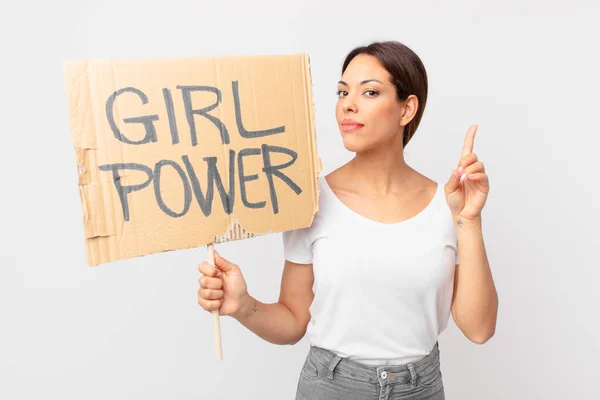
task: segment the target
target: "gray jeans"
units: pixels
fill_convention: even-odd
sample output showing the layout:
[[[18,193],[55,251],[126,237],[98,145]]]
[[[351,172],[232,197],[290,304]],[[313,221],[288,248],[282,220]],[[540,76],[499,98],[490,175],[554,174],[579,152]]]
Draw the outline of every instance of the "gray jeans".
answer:
[[[445,397],[440,367],[439,346],[437,342],[432,351],[426,356],[414,362],[400,365],[382,366],[369,365],[356,362],[336,355],[331,351],[311,345],[310,350],[301,371],[297,389],[296,400],[398,400],[402,399],[419,400],[444,400]]]

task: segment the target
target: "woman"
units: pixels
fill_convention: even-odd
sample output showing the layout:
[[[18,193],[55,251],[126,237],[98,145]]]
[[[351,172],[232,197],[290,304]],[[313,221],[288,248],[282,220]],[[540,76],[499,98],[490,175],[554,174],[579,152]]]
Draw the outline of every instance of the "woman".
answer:
[[[403,150],[415,133],[424,111],[427,97],[427,76],[422,62],[414,52],[399,42],[378,42],[351,50],[343,64],[336,114],[345,147],[356,154],[354,159],[326,176],[319,178],[319,208],[310,227],[283,233],[285,261],[279,302],[265,305],[249,295],[240,267],[215,254],[216,269],[204,262],[200,266],[199,304],[208,311],[220,308],[220,315],[231,315],[263,339],[276,344],[295,344],[307,333],[310,349],[301,372],[296,399],[445,399],[439,359],[438,335],[446,328],[450,313],[465,336],[473,342],[483,344],[495,333],[498,300],[482,238],[481,213],[490,187],[483,165],[472,151],[477,126],[472,126],[467,133],[459,162],[444,187],[405,164]]]

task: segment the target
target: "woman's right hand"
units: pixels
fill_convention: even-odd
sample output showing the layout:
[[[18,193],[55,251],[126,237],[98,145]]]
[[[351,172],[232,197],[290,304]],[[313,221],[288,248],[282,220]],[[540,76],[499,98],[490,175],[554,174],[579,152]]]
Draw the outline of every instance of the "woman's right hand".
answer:
[[[215,262],[216,268],[207,262],[202,262],[198,267],[199,271],[204,275],[199,279],[200,288],[198,291],[198,303],[204,309],[210,312],[219,308],[219,314],[224,316],[229,315],[235,315],[239,312],[246,297],[248,295],[246,282],[240,269],[237,265],[230,262],[219,256],[215,250]]]

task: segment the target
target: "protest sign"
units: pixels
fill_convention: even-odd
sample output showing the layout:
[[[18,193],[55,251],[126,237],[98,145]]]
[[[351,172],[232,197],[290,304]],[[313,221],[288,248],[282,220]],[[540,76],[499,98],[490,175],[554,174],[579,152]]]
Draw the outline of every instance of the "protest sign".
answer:
[[[306,54],[294,55],[205,57],[127,60],[82,60],[64,62],[64,70],[72,137],[76,155],[88,266],[164,251],[188,248],[289,230],[309,226],[318,207],[318,176],[322,165],[317,153],[309,60]]]

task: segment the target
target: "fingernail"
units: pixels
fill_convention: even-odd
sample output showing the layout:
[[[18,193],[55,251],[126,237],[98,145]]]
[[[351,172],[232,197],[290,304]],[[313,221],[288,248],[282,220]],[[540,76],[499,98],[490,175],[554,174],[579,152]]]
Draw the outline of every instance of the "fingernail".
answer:
[[[221,274],[223,273],[219,272],[215,275],[219,278],[223,275]]]
[[[467,175],[463,173],[460,179],[460,182],[463,182],[465,180],[466,176]]]
[[[463,170],[463,168],[461,165],[458,169],[458,173],[461,174],[462,174]]]

